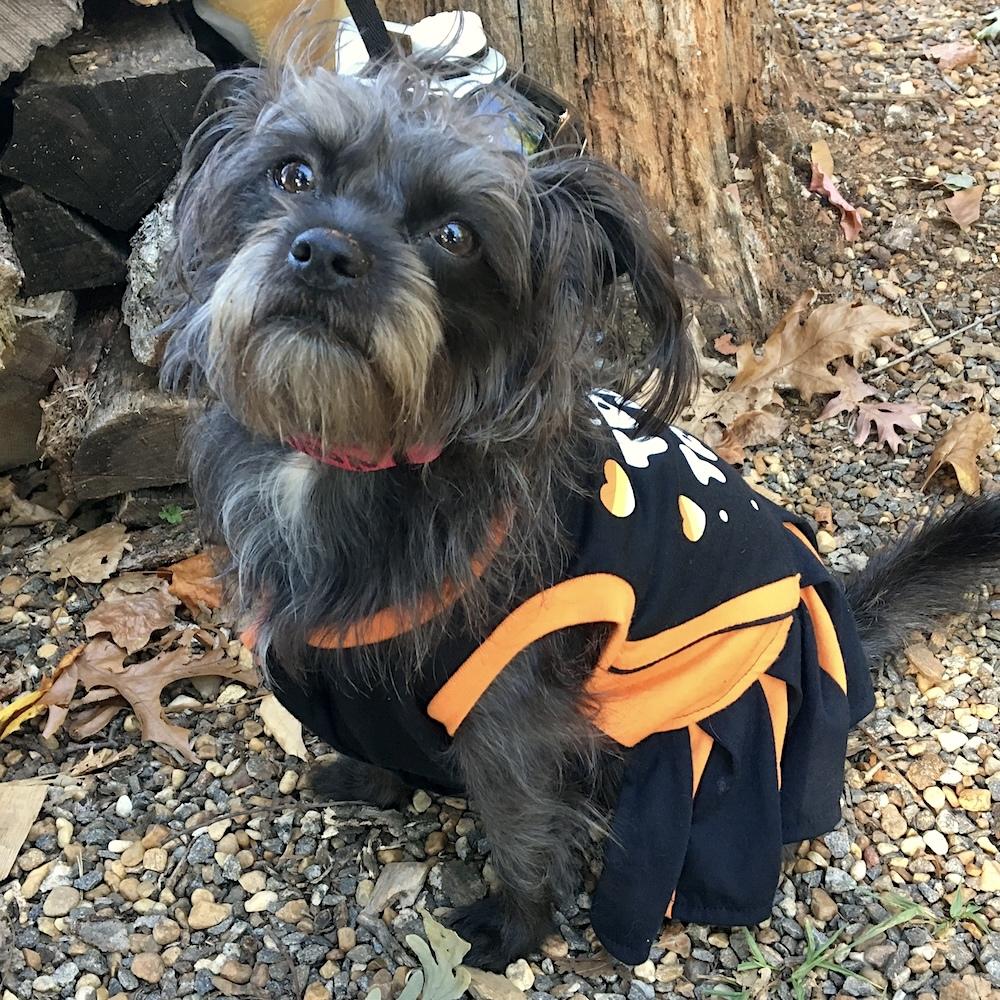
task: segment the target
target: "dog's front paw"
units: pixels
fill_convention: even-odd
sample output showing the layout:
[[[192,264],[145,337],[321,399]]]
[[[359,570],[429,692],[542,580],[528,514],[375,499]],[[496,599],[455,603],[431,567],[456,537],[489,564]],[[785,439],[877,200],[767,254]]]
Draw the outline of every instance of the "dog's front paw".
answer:
[[[499,896],[491,896],[453,910],[447,921],[449,926],[473,947],[464,960],[465,965],[503,974],[510,963],[535,951],[550,929],[548,919],[541,917],[537,919],[512,918],[505,913]]]
[[[332,800],[364,802],[384,808],[402,808],[409,797],[409,788],[402,780],[390,772],[347,757],[337,757],[331,760],[319,761],[309,770],[309,781],[313,791]]]

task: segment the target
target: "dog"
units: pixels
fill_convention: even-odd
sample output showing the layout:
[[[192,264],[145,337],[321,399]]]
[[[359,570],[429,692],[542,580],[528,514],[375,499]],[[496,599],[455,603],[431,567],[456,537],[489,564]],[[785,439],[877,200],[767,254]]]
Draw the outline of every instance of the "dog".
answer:
[[[204,400],[190,437],[192,480],[208,537],[231,553],[223,575],[277,696],[342,755],[320,775],[327,794],[396,807],[418,786],[471,797],[491,846],[497,891],[454,914],[453,926],[473,944],[467,962],[496,971],[536,948],[551,928],[553,906],[579,886],[582,854],[605,835],[604,871],[591,914],[600,939],[623,961],[643,961],[665,915],[728,924],[760,921],[770,913],[783,843],[823,833],[838,822],[847,730],[874,706],[868,666],[918,630],[962,609],[1000,561],[1000,500],[994,497],[957,506],[873,559],[844,589],[821,567],[809,526],[758,497],[708,447],[671,424],[689,397],[696,369],[660,228],[633,185],[612,167],[578,152],[527,156],[508,141],[510,116],[485,113],[478,93],[455,95],[435,85],[434,71],[399,57],[355,79],[293,61],[229,75],[227,100],[193,135],[185,155],[163,288],[168,307],[162,384]],[[650,349],[638,364],[628,337],[611,320],[626,278]]]

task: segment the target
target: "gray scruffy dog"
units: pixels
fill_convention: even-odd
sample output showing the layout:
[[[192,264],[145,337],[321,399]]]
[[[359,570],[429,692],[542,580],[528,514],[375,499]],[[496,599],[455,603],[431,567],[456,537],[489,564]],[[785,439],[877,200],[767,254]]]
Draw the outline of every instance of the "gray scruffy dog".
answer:
[[[630,182],[587,155],[525,155],[506,141],[511,118],[483,113],[482,94],[452,97],[434,85],[433,74],[400,60],[377,67],[362,81],[294,64],[230,74],[227,101],[196,132],[187,151],[175,214],[177,240],[163,278],[171,306],[162,379],[172,389],[186,384],[207,403],[190,436],[192,478],[209,538],[227,546],[232,562],[223,568],[238,609],[255,621],[253,642],[281,698],[338,749],[369,759],[342,758],[323,776],[331,793],[393,806],[413,783],[470,795],[490,843],[499,891],[456,914],[455,925],[474,945],[469,963],[497,969],[535,948],[550,928],[552,906],[580,882],[579,853],[602,827],[629,754],[597,726],[590,680],[610,634],[594,621],[548,633],[517,654],[479,697],[452,739],[424,711],[441,678],[434,673],[446,649],[470,635],[479,641],[524,598],[559,579],[574,558],[575,530],[566,511],[592,490],[593,455],[610,440],[589,396],[596,378],[628,399],[627,344],[609,324],[618,278],[627,275],[652,349],[638,371],[660,373],[633,422],[639,441],[662,432],[687,399],[696,369],[663,241]],[[847,595],[869,652],[882,653],[911,629],[957,609],[1000,553],[996,500],[969,504],[874,560]],[[359,623],[376,621],[382,630],[374,638],[355,635]]]

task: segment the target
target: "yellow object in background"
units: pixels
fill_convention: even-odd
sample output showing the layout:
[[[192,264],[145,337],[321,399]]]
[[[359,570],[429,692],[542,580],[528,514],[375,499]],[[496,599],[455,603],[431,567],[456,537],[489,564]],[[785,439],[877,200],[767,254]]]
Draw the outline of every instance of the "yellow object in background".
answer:
[[[345,0],[315,0],[305,5],[299,0],[193,0],[196,13],[248,58],[260,62],[267,52],[277,30],[281,28],[297,8],[302,8],[302,14],[311,23],[340,20],[350,16]]]

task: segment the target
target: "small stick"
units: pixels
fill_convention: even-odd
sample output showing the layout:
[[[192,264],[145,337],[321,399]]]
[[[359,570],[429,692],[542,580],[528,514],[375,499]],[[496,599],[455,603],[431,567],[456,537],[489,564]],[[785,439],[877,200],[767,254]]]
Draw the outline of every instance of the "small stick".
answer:
[[[870,373],[887,370],[905,361],[909,360],[958,335],[994,319],[1000,316],[1000,311],[996,311],[979,318],[963,327],[951,331],[946,334],[937,337],[882,366],[873,366],[867,371]],[[932,330],[937,328],[931,324]]]
[[[844,103],[852,104],[869,102],[874,103],[902,103],[925,102],[935,110],[940,112],[940,108],[933,96],[922,94],[898,94],[882,92],[848,91],[842,91],[836,96]]]

